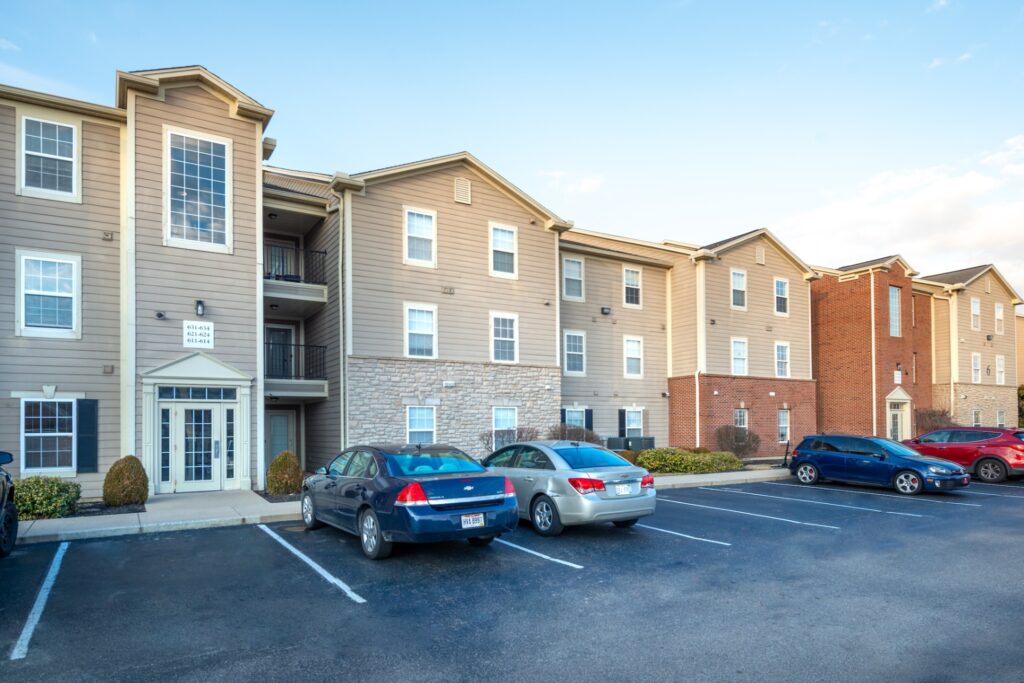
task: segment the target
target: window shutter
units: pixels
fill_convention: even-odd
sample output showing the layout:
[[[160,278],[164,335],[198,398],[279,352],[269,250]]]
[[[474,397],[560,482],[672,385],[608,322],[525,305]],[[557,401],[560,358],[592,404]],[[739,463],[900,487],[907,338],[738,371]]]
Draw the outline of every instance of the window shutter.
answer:
[[[564,408],[560,410],[560,423],[565,425],[566,421],[566,411]]]
[[[585,409],[585,429],[593,431],[593,409]]]
[[[626,413],[625,409],[619,409],[618,414],[619,437],[626,437]]]
[[[94,473],[98,471],[98,400],[92,399],[77,399],[76,404],[76,439],[77,473]]]

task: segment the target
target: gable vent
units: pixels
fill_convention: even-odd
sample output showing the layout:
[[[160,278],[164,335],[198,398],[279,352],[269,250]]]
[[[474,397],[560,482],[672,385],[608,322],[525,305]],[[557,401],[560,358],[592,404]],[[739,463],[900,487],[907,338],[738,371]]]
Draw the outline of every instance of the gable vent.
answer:
[[[991,282],[991,278],[987,277],[985,281],[985,292],[987,293],[991,293],[992,289]]]
[[[465,178],[457,177],[454,181],[454,201],[458,203],[468,204],[472,204],[471,195],[471,181]]]
[[[755,259],[757,264],[761,265],[765,265],[765,259],[766,261],[765,252],[765,248],[762,246],[757,246],[755,252]]]

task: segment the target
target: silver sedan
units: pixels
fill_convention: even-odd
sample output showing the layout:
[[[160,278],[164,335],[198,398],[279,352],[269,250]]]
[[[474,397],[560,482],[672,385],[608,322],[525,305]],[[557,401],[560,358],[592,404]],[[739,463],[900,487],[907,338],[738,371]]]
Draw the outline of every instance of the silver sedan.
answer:
[[[631,527],[640,518],[654,513],[656,501],[653,476],[643,469],[630,463],[613,452],[597,445],[582,442],[560,441],[534,441],[509,445],[499,449],[484,460],[484,465],[496,473],[507,476],[515,487],[520,517],[531,521],[536,531],[541,535],[554,536],[560,534],[565,526],[601,522],[612,522],[618,527]]]

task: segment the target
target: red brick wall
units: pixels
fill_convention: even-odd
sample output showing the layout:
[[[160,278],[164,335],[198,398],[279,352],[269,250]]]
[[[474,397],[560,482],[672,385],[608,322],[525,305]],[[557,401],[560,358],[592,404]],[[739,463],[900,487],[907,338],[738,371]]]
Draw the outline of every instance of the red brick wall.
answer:
[[[669,402],[669,445],[679,447],[695,446],[696,438],[695,403],[696,395],[694,379],[693,375],[669,378],[668,382]]]

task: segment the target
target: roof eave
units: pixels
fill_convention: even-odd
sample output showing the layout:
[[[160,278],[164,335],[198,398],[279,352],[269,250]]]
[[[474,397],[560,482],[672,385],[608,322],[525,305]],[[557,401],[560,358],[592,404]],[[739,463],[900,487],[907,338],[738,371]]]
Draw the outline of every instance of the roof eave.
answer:
[[[59,96],[6,85],[0,85],[0,99],[8,99],[38,106],[52,108],[119,122],[126,122],[127,114],[125,110]]]

